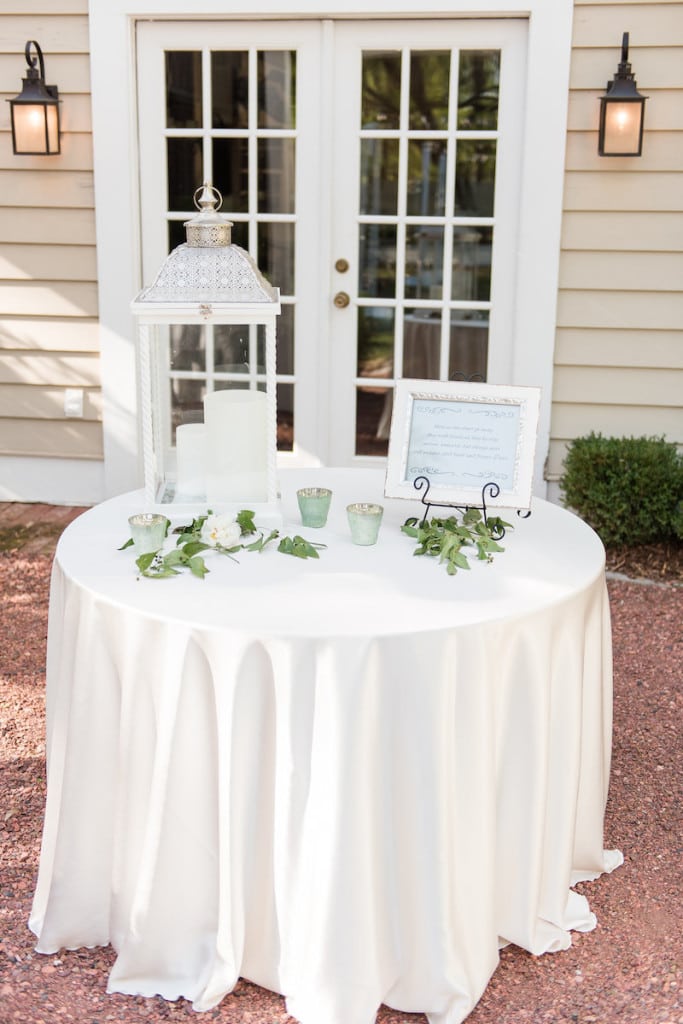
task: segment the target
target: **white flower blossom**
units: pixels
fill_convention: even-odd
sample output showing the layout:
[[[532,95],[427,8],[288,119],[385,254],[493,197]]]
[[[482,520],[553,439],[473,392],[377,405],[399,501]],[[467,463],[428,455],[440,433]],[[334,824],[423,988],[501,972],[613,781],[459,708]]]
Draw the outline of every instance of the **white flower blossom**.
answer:
[[[224,515],[209,515],[202,526],[201,533],[201,540],[212,547],[220,546],[226,548],[230,548],[240,543],[241,528],[234,518]]]

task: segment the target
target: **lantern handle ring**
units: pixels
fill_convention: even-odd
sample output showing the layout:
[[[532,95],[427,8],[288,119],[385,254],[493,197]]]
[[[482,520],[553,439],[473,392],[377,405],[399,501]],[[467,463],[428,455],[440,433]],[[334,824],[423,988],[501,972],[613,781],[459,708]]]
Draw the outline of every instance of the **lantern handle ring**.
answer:
[[[193,195],[193,202],[196,208],[201,211],[208,209],[216,210],[220,210],[223,203],[223,198],[221,192],[214,186],[207,182],[196,189]],[[201,193],[199,200],[196,197]]]

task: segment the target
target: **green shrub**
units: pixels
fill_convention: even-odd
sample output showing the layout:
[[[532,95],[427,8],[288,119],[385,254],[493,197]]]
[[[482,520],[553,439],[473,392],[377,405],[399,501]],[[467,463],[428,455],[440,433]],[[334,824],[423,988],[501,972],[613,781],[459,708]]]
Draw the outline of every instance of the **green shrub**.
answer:
[[[661,438],[632,437],[624,438],[605,437],[592,433],[570,442],[560,485],[565,497],[565,503],[593,527],[606,545],[647,543],[677,536],[683,540],[683,457],[678,454],[676,445]]]

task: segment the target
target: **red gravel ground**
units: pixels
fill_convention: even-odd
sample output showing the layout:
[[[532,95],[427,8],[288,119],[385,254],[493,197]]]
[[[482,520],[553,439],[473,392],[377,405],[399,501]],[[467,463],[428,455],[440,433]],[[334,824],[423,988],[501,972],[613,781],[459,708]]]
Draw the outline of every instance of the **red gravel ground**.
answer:
[[[587,895],[600,924],[592,934],[574,934],[571,950],[538,958],[512,947],[501,952],[501,963],[480,1003],[468,1018],[468,1024],[565,1024],[683,1024],[681,898],[683,840],[681,832],[682,763],[680,733],[683,682],[681,676],[683,589],[674,583],[646,584],[610,579],[615,658],[615,714],[612,783],[606,819],[606,846],[622,849],[626,862],[616,873],[577,887]],[[57,956],[36,955],[27,925],[38,861],[45,789],[44,746],[44,675],[50,556],[19,551],[0,553],[0,605],[3,627],[0,756],[3,771],[0,781],[0,1024],[105,1024],[153,1024],[204,1021],[226,1024],[273,1024],[290,1021],[281,997],[244,982],[215,1009],[198,1017],[187,1003],[106,994],[106,979],[114,957],[111,948],[59,952]],[[425,1024],[426,1017],[381,1008],[377,1024]]]

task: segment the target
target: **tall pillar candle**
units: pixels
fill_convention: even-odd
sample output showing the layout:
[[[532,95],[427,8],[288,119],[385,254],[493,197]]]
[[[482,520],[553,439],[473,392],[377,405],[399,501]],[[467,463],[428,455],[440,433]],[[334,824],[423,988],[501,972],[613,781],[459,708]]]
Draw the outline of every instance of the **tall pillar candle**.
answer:
[[[242,389],[230,389],[211,392],[204,398],[204,415],[206,431],[206,497],[209,505],[227,501],[240,501],[265,502],[268,494],[267,465],[267,398],[264,392]]]
[[[206,426],[202,423],[180,424],[176,429],[176,498],[197,498],[204,500],[206,493]]]

